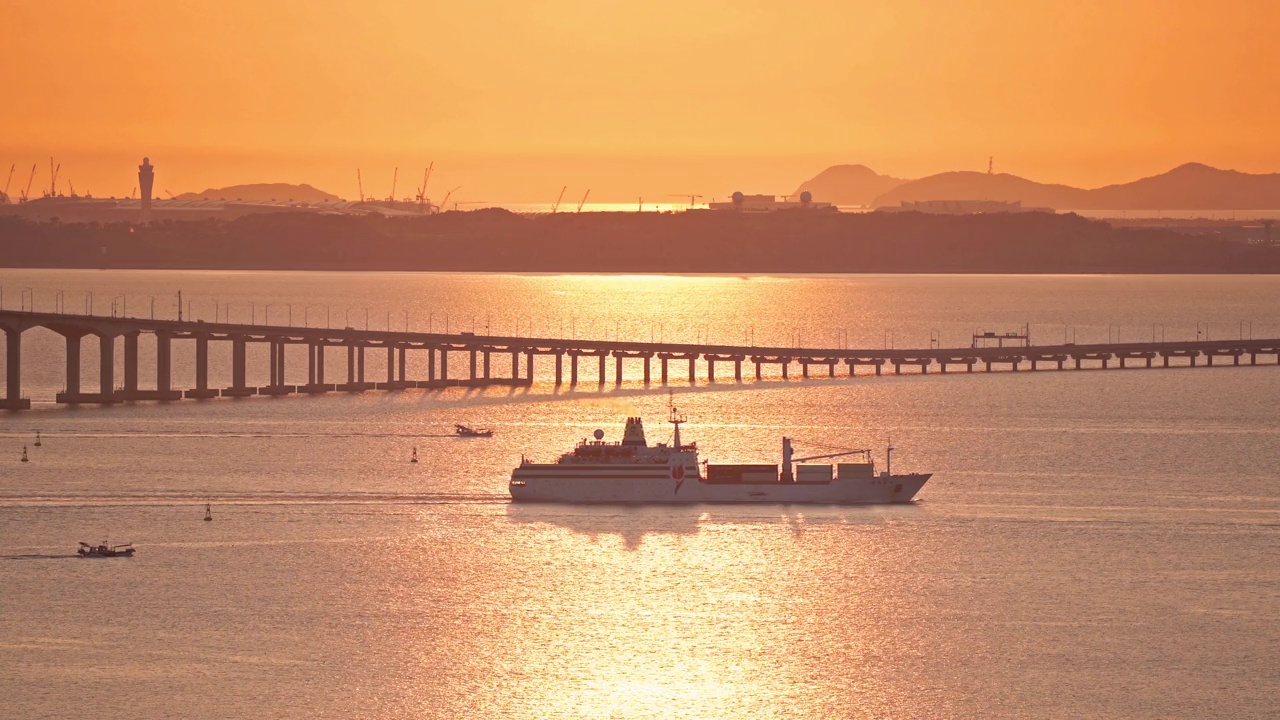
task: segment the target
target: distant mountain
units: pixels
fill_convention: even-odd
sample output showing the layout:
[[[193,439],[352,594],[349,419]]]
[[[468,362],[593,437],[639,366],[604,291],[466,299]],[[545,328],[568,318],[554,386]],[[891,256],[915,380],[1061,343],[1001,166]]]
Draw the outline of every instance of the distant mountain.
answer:
[[[1047,207],[1058,209],[1091,208],[1095,206],[1082,204],[1090,191],[1062,185],[1039,183],[1006,173],[992,174],[970,171],[952,171],[906,182],[875,198],[872,204],[877,207],[898,205],[903,201],[942,200],[980,200],[1021,201],[1024,206]]]
[[[810,191],[815,200],[843,205],[867,206],[871,204],[877,197],[908,181],[878,174],[867,166],[860,165],[836,165],[826,169],[813,178],[801,184],[795,192],[795,197],[804,191]]]
[[[990,200],[1021,201],[1024,206],[1042,206],[1062,210],[1213,210],[1280,209],[1280,173],[1252,174],[1220,169],[1197,163],[1187,163],[1162,174],[1130,182],[1089,190],[1054,184],[1043,184],[1013,175],[961,171],[943,173],[903,183],[876,197],[872,204],[876,206],[895,206],[904,201],[937,200]]]
[[[1199,163],[1187,163],[1165,173],[1124,184],[1113,185],[1089,191],[1091,206],[1078,206],[1082,209],[1217,209],[1223,210],[1274,209],[1280,208],[1280,173],[1252,174],[1215,168]]]
[[[340,200],[339,197],[317,189],[307,184],[298,185],[285,183],[258,183],[256,184],[235,185],[222,188],[210,188],[201,193],[184,193],[175,197],[182,200],[216,199],[257,201],[280,200],[310,201],[308,202]]]

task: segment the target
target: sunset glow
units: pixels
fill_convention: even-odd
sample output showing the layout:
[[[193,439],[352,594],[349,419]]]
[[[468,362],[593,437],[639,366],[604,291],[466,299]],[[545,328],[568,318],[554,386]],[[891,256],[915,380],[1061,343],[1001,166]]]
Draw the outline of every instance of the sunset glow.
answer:
[[[1273,45],[1280,9],[1264,2],[987,3],[743,2],[604,4],[579,1],[442,3],[253,2],[226,0],[175,4],[7,3],[0,32],[8,69],[0,129],[0,161],[17,164],[21,178],[33,162],[46,182],[50,155],[78,190],[107,196],[129,194],[138,158],[150,154],[160,169],[157,190],[192,191],[240,182],[306,182],[350,198],[356,195],[356,168],[363,169],[366,193],[387,194],[395,167],[407,192],[430,161],[437,163],[433,187],[455,187],[470,200],[551,202],[563,185],[606,202],[684,193],[727,194],[735,189],[785,193],[829,164],[860,163],[901,178],[955,169],[984,169],[990,155],[999,170],[1047,181],[1096,186],[1151,175],[1191,160],[1252,172],[1280,170],[1280,140],[1273,131],[1280,105]]]

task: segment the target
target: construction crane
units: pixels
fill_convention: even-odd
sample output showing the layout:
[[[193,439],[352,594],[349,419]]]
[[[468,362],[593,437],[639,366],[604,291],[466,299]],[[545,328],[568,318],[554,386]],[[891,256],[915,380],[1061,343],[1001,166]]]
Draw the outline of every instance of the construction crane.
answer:
[[[417,198],[421,212],[425,212],[426,198],[426,190],[430,175],[433,169],[434,164],[432,161],[424,172],[424,180],[422,185],[418,191]]]
[[[567,189],[567,186],[563,186],[561,191],[555,203],[554,203],[551,211],[553,214],[557,212],[558,207]]]
[[[485,205],[489,204],[489,201],[453,201],[453,208],[456,212],[460,205]]]
[[[783,465],[782,472],[784,480],[791,483],[793,477],[792,470],[792,465],[816,460],[842,457],[852,455],[862,455],[867,462],[871,462],[871,449],[845,449],[834,452],[798,458],[793,457],[792,438],[783,437]],[[887,471],[891,462],[892,445],[887,450]],[[825,446],[815,443],[808,443],[827,449],[838,449],[829,446]]]
[[[37,170],[37,164],[33,163],[28,182],[21,196],[22,201],[26,201],[28,199],[30,190]]]
[[[393,174],[393,182],[390,195],[388,198],[389,202],[395,202],[395,191],[398,180],[398,167],[395,167]]]
[[[50,197],[54,197],[57,195],[56,190],[56,184],[58,172],[60,171],[60,165],[59,163],[55,169],[54,164],[54,160],[51,156],[50,160],[50,164],[52,177],[51,178]]]
[[[170,191],[166,190],[164,192],[168,195],[170,199],[176,199],[174,195],[170,192]]]
[[[361,172],[358,167],[357,172],[358,191],[361,203],[365,202],[365,198],[362,187],[362,181]]]
[[[447,192],[439,206],[440,210],[438,211],[443,211],[443,209],[446,205],[450,196],[462,186],[458,186]]]
[[[11,168],[6,183],[3,193],[4,197],[7,203],[9,198],[8,194],[9,188],[13,174],[16,168],[16,164],[11,164]]]
[[[680,193],[678,194],[669,194],[668,197],[688,197],[690,208],[694,205],[696,200],[702,198],[703,196],[699,194],[685,193]]]
[[[581,212],[584,205],[591,190],[588,188],[584,195],[582,199],[578,204],[577,208],[577,212]]]

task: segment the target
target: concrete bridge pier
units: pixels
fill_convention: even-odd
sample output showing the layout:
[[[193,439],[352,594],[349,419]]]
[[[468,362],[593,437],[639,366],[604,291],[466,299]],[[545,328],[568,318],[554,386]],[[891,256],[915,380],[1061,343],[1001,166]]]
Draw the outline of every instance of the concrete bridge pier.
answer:
[[[668,384],[668,358],[660,356],[660,373],[661,383],[664,385]]]
[[[734,360],[734,365],[735,381],[740,383],[742,380],[742,374],[741,369],[743,360],[740,358]]]
[[[78,330],[61,330],[65,340],[65,390],[55,396],[55,402],[77,404],[81,402],[80,389],[81,338],[85,332]]]
[[[755,367],[755,381],[762,381],[762,364],[760,360],[754,358],[753,362]]]
[[[483,352],[483,378],[488,380],[491,376],[491,351],[486,348]]]
[[[115,402],[114,381],[114,335],[99,334],[100,364],[99,372],[100,384],[100,402]]]
[[[715,383],[715,359],[708,357],[707,359],[708,371],[707,378],[708,382]]]
[[[30,408],[30,400],[21,397],[21,331],[16,328],[6,328],[6,393],[3,403],[3,409],[12,410],[24,410]]]
[[[525,354],[526,370],[525,375],[525,379],[530,386],[533,382],[534,376],[534,353],[528,350]]]
[[[470,366],[469,364],[470,373],[469,376],[472,381],[477,380],[477,360],[478,362],[477,352],[474,348],[469,351]]]
[[[598,382],[602,387],[606,381],[607,365],[607,355],[603,352],[601,352],[598,357]]]
[[[246,383],[247,349],[247,338],[242,335],[232,336],[232,386],[221,391],[221,395],[225,397],[246,397],[257,393],[257,388],[248,388]]]
[[[195,337],[196,347],[196,388],[188,389],[184,394],[186,398],[199,399],[207,399],[219,396],[219,390],[208,388],[208,350],[209,338],[207,334],[200,334]]]
[[[578,382],[578,355],[575,353],[569,353],[570,361],[570,386],[576,386]]]
[[[283,337],[271,337],[266,339],[269,345],[269,359],[270,369],[268,386],[258,388],[258,394],[274,396],[289,394],[297,391],[296,387],[285,384],[285,343]]]
[[[651,355],[644,355],[643,357],[644,367],[643,365],[644,383],[646,386],[650,384],[651,380]],[[1278,360],[1280,360],[1280,355],[1278,355]]]
[[[689,382],[692,383],[696,382],[696,354],[692,354],[688,359],[689,365]]]
[[[155,335],[157,352],[156,369],[157,375],[157,399],[164,400],[181,399],[181,393],[175,393],[172,389],[171,377],[172,373],[172,334],[165,331],[157,331]]]
[[[448,381],[448,355],[446,347],[440,347],[440,354],[439,379],[446,382]]]
[[[555,384],[558,386],[563,384],[563,352],[555,352]]]
[[[138,342],[139,332],[126,332],[123,337],[124,351],[124,373],[123,382],[125,399],[131,399],[136,396],[138,389]]]
[[[520,379],[519,367],[520,355],[518,351],[513,350],[511,353],[511,377],[512,381]]]
[[[621,385],[623,377],[623,360],[622,356],[615,356],[615,385]]]

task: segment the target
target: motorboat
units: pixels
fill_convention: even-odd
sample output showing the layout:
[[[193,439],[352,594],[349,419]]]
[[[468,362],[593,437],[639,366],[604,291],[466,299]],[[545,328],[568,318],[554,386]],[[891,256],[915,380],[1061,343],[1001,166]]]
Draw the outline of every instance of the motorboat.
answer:
[[[491,437],[493,434],[493,430],[484,428],[473,428],[460,424],[455,426],[456,434],[460,437],[472,438],[473,437]]]
[[[96,546],[81,542],[79,543],[78,556],[85,558],[132,557],[135,552],[135,548],[129,543],[117,545],[109,545],[104,542]]]

